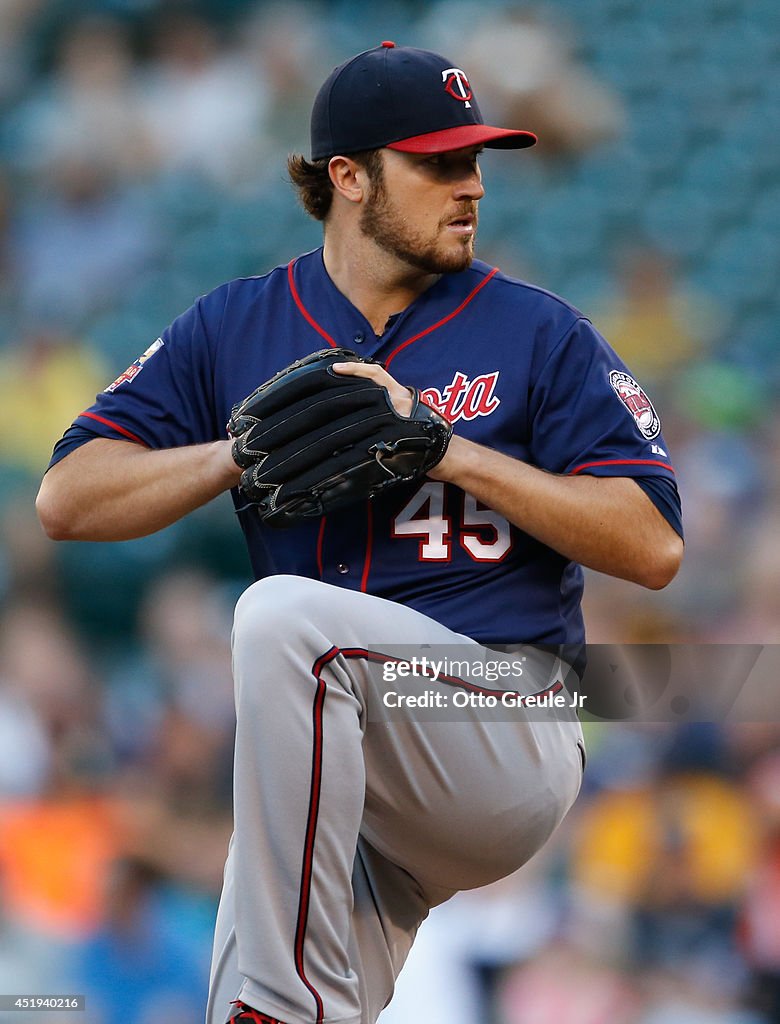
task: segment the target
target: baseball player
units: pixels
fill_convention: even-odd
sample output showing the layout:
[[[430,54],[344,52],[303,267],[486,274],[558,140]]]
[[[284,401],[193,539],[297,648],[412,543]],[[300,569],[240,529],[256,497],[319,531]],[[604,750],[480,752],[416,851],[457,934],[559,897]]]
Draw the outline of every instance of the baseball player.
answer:
[[[386,1005],[415,934],[430,909],[461,889],[481,886],[516,870],[546,841],[577,796],[585,758],[577,716],[536,721],[529,715],[487,716],[471,705],[451,721],[399,707],[388,721],[369,713],[380,660],[400,644],[425,652],[466,647],[476,663],[492,653],[582,644],[582,565],[653,588],[664,587],[676,573],[683,549],[680,504],[657,412],[639,384],[585,317],[563,300],[474,258],[483,148],[522,149],[537,141],[530,132],[485,125],[467,74],[447,58],[387,41],[334,69],[314,100],[310,159],[293,155],[287,164],[306,210],[324,224],[324,245],[264,275],[233,281],[200,298],[80,415],[57,445],[38,497],[39,517],[55,539],[118,540],[148,535],[231,488],[257,580],[237,602],[233,642],[236,695],[235,822],[216,928],[207,1020],[284,1024],[370,1024]],[[465,677],[421,671],[404,679],[405,695],[478,692]],[[556,670],[540,655],[522,679],[486,686],[531,695],[560,689]]]

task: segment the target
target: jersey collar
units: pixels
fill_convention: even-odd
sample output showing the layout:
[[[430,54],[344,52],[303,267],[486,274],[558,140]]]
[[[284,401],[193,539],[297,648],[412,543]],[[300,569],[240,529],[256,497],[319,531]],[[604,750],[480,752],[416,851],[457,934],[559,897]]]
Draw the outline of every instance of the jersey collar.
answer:
[[[312,330],[330,347],[357,347],[368,356],[373,356],[381,349],[385,366],[403,349],[454,320],[477,296],[499,270],[477,260],[464,272],[444,275],[396,317],[380,338],[375,335],[372,327],[360,311],[337,288],[327,273],[321,248],[292,260],[287,267],[288,287],[297,310]]]

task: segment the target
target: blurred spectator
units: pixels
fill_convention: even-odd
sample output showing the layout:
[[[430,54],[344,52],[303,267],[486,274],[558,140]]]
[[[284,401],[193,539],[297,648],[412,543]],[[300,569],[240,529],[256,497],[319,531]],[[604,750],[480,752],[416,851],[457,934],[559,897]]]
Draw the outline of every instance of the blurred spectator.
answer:
[[[715,335],[716,321],[714,304],[687,290],[670,258],[653,246],[636,246],[617,250],[615,293],[604,309],[594,311],[593,321],[640,380],[648,388],[671,381],[675,372],[692,362],[711,346]]]
[[[568,948],[561,943],[542,952],[533,960],[509,973],[499,992],[501,1024],[603,1024],[606,1020],[613,1024],[635,1024],[639,1000],[630,978],[604,962],[600,947],[596,943],[594,955],[590,955],[581,949]]]
[[[684,894],[693,901],[714,906],[738,899],[752,864],[757,831],[754,818],[737,788],[725,779],[703,773],[671,774],[643,788],[604,790],[584,810],[574,842],[574,872],[577,883],[606,900],[635,905],[644,898],[664,900],[669,892],[671,903],[678,904]],[[663,884],[656,872],[677,865]]]
[[[17,993],[37,994],[49,991],[66,993],[72,983],[69,960],[70,947],[68,943],[54,938],[44,930],[35,928],[32,922],[24,921],[6,913],[3,896],[4,885],[0,869],[0,992],[4,994]],[[58,1011],[50,1015],[42,1012],[36,1015],[36,1024],[51,1024],[52,1020],[62,1020],[62,1013]]]
[[[25,601],[16,600],[5,607],[0,620],[0,673],[7,691],[32,708],[43,725],[52,744],[57,745],[64,760],[57,766],[63,769],[63,777],[53,776],[50,786],[61,792],[69,781],[77,781],[70,771],[83,766],[88,778],[93,768],[100,769],[100,760],[68,763],[66,747],[72,736],[86,742],[91,735],[96,751],[103,745],[100,723],[100,704],[101,690],[85,652],[57,608],[29,598]]]
[[[128,852],[161,874],[200,891],[219,894],[226,850],[232,827],[230,808],[234,711],[229,639],[230,617],[214,581],[202,573],[183,570],[163,575],[146,594],[140,617],[147,657],[130,659],[115,671],[108,695],[108,721],[115,746],[127,764],[116,790],[116,806],[123,822]]]
[[[673,380],[672,430],[665,433],[674,452],[674,462],[684,503],[683,520],[690,525],[686,532],[686,551],[683,569],[668,595],[668,605],[676,610],[688,624],[690,632],[710,642],[731,638],[720,634],[721,625],[733,616],[738,594],[734,583],[743,579],[748,550],[774,484],[764,452],[756,445],[754,436],[758,419],[769,411],[771,401],[765,382],[746,369],[724,363],[709,362],[692,366]]]
[[[233,687],[231,666],[230,633],[232,625],[232,605],[214,578],[196,569],[181,568],[160,577],[148,591],[140,617],[141,625],[147,648],[155,661],[172,706],[222,739],[231,738],[234,721]]]
[[[610,912],[621,933],[622,956],[645,966],[673,970],[684,958],[687,973],[696,973],[711,986],[717,977],[725,993],[733,995],[742,979],[734,935],[735,915],[755,862],[757,823],[738,786],[704,768],[708,758],[722,756],[702,735],[703,730],[692,728],[679,733],[681,743],[670,749],[670,761],[654,782],[601,791],[582,811],[572,847],[572,874],[581,899],[580,913]],[[704,742],[693,745],[697,734]]]
[[[644,1006],[635,1024],[770,1024],[750,1013],[733,998],[722,991],[719,985],[703,985],[700,979],[691,976],[679,966],[676,970],[656,971],[643,971],[639,976]]]
[[[744,902],[740,933],[745,956],[752,973],[750,999],[752,1005],[771,1022],[780,1021],[780,752],[774,751],[761,758],[753,767],[748,776],[748,794],[754,799],[761,835],[761,847],[758,865],[750,880],[747,896]]]
[[[11,707],[36,741],[30,750],[37,753],[35,791],[28,780],[20,799],[5,799],[0,807],[0,872],[9,916],[64,939],[86,934],[103,916],[99,882],[117,850],[117,828],[102,791],[110,765],[110,757],[100,725],[100,705],[91,669],[70,630],[57,613],[43,605],[19,603],[6,609],[0,623],[0,674],[7,705]],[[31,711],[41,726],[30,731]]]
[[[149,63],[144,86],[144,120],[161,167],[168,172],[198,172],[222,184],[229,184],[246,179],[253,169],[255,147],[263,132],[263,121],[267,100],[261,85],[251,67],[238,51],[221,45],[216,28],[198,14],[181,10],[160,15],[153,27],[153,61]]]
[[[59,44],[53,70],[18,113],[19,135],[17,158],[22,166],[48,177],[57,166],[98,164],[111,180],[121,180],[149,173],[153,149],[141,116],[135,65],[126,30],[119,21],[107,16],[94,15],[80,18],[68,25]]]
[[[12,346],[0,350],[0,461],[7,467],[15,467],[30,474],[31,479],[40,477],[48,464],[54,444],[62,434],[63,430],[108,382],[108,375],[96,353],[54,323],[41,321],[28,326],[26,333]],[[35,429],[31,429],[30,416],[34,409]]]
[[[207,804],[220,803],[225,794],[226,779],[229,793],[234,713],[230,645],[232,609],[215,580],[202,571],[183,568],[163,574],[147,588],[139,613],[139,630],[143,642],[141,648],[131,647],[128,655],[112,667],[108,703],[109,724],[117,747],[132,761],[156,756],[172,789],[192,801],[198,792]],[[199,786],[193,776],[179,780],[180,774],[195,773],[201,781]],[[226,752],[228,764],[218,767]],[[136,732],[145,722],[147,733]],[[204,745],[199,756],[195,748]],[[195,746],[190,750],[189,735]]]
[[[185,929],[175,927],[167,917],[159,895],[160,876],[142,862],[126,858],[114,863],[105,896],[106,916],[104,923],[76,952],[72,983],[85,995],[90,1024],[113,1024],[120,1006],[122,1020],[130,1024],[154,1024],[165,1019],[195,1021],[202,1018],[207,992],[207,968],[204,960],[193,955]]]
[[[43,798],[0,806],[0,872],[9,917],[46,934],[68,940],[75,940],[89,933],[99,924],[104,914],[102,882],[118,852],[116,823],[104,800],[93,794],[73,795]]]
[[[86,317],[95,315],[123,297],[128,276],[137,271],[151,258],[157,246],[148,203],[140,194],[119,187],[110,170],[98,160],[75,156],[50,166],[39,190],[30,195],[20,207],[14,228],[13,243],[19,306],[27,316],[43,316],[67,329],[79,325]]]
[[[28,703],[18,695],[9,693],[4,681],[0,678],[0,802],[24,798],[33,797],[44,789],[50,770],[50,757],[49,740],[38,717]]]
[[[722,642],[772,644],[780,644],[780,546],[777,542],[780,532],[780,507],[775,506],[757,523],[748,535],[745,556],[734,581],[738,603],[732,615],[717,624],[717,639]]]
[[[259,87],[266,105],[263,137],[257,140],[263,156],[265,172],[278,181],[280,172],[279,154],[291,152],[309,152],[308,126],[312,100],[321,82],[338,59],[331,54],[332,45],[329,41],[325,13],[319,3],[292,2],[261,4],[251,13],[242,33],[243,52],[258,76]]]
[[[31,68],[32,49],[28,35],[29,27],[40,11],[46,4],[47,0],[4,0],[0,5],[0,105],[26,84]]]
[[[58,603],[60,596],[59,580],[54,560],[55,548],[42,531],[36,517],[31,514],[34,499],[30,476],[25,474],[20,477],[6,468],[1,479],[4,493],[0,511],[0,593],[4,602]]]

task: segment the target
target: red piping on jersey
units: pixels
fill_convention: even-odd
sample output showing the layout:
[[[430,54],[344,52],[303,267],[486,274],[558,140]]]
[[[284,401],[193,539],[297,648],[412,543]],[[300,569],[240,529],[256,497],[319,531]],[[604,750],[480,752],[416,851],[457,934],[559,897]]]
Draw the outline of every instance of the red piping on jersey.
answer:
[[[323,564],[323,551],[325,526],[327,517],[323,515],[319,528],[316,549],[316,559],[320,580],[322,580],[324,571]]]
[[[313,329],[319,333],[328,343],[332,347],[338,347],[334,338],[319,325],[309,313],[305,307],[302,301],[295,285],[293,269],[298,258],[294,258],[288,265],[288,281],[292,297],[299,311]]]
[[[373,542],[373,507],[370,499],[367,503],[366,517],[367,515],[367,528],[366,551],[363,571],[361,579],[360,591],[364,593],[367,591],[368,578],[370,570]]]
[[[402,349],[445,324],[458,315],[499,270],[495,266],[486,276],[469,294],[456,309],[429,327],[407,339],[394,349],[384,362],[386,368],[392,360]],[[288,281],[292,297],[300,313],[310,325],[315,330],[326,340],[331,347],[338,347],[334,338],[322,327],[315,320],[305,307],[295,284],[293,268],[298,258],[294,258],[287,266]]]
[[[571,470],[569,475],[574,475],[586,469],[598,466],[619,465],[649,465],[658,466],[668,470],[674,474],[674,470],[672,466],[658,460],[643,460],[639,459],[619,460],[610,460],[596,461],[582,464]]]
[[[151,446],[128,430],[113,422],[99,415],[88,411],[85,411],[81,413],[79,418],[83,416],[97,421],[111,428],[131,440],[148,448]]]
[[[403,342],[383,361],[387,368],[392,360],[402,349],[426,335],[432,332],[458,315],[472,300],[479,292],[493,277],[498,271],[498,267],[494,267],[490,272],[469,294],[458,307],[449,314],[434,324]]]

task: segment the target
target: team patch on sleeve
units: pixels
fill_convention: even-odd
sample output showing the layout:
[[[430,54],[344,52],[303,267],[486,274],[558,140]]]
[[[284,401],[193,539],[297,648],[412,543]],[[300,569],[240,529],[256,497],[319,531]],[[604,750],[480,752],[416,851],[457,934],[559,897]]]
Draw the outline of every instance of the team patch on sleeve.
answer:
[[[115,380],[107,387],[105,388],[105,392],[112,393],[122,384],[133,380],[141,370],[148,359],[156,353],[164,344],[163,338],[159,338]]]
[[[637,382],[626,371],[612,370],[609,374],[609,380],[612,387],[618,397],[633,418],[641,435],[649,441],[660,435],[661,427],[660,419],[647,395]]]

